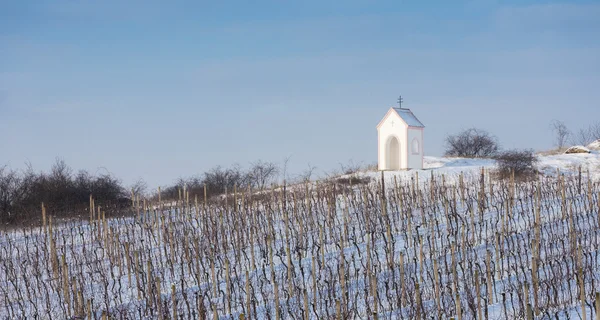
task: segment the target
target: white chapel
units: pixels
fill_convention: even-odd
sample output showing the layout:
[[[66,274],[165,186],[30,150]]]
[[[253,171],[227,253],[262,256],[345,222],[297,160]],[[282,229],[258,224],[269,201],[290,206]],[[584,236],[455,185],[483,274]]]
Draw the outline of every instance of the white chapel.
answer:
[[[391,107],[387,113],[377,126],[378,136],[378,170],[396,170],[419,169],[423,169],[423,150],[424,126],[412,112],[410,109],[402,108],[400,103],[400,107]]]

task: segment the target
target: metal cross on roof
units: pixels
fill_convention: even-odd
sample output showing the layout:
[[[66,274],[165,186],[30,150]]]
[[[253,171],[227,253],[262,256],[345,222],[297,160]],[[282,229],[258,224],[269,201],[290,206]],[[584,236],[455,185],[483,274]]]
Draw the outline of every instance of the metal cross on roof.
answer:
[[[397,101],[399,105],[399,108],[402,108],[402,104],[403,100],[402,96],[400,95]]]

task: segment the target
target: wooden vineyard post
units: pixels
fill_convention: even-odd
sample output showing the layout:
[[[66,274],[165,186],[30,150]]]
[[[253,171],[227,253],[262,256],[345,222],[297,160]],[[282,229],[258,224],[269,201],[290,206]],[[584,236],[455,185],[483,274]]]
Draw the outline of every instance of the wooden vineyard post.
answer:
[[[455,246],[455,244],[453,241],[451,244],[451,270],[453,277],[453,290],[454,294],[458,297],[459,284],[458,280],[458,276],[456,268]],[[459,318],[460,320],[460,315]]]
[[[418,280],[415,284],[415,298],[416,304],[415,308],[416,312],[416,319],[418,320],[422,319],[421,310],[422,305],[420,291],[420,287],[419,282]]]
[[[459,176],[459,186],[461,197],[462,202],[464,203],[465,201],[464,183],[464,181],[463,172],[461,171],[460,175]]]
[[[253,202],[250,202],[250,210],[248,226],[249,232],[250,246],[249,246],[251,257],[251,269],[252,271],[256,270],[256,264],[254,246],[254,233],[255,231],[254,212],[253,208],[254,204]]]
[[[306,289],[304,289],[303,292],[304,311],[304,320],[309,320],[309,314],[310,312],[308,300],[308,293]]]
[[[527,320],[533,320],[533,314],[531,309],[531,305],[529,302],[529,285],[526,281],[523,286],[523,301],[525,308],[525,312]]]
[[[93,222],[93,197],[91,193],[90,192],[89,199],[89,206],[90,222],[90,226]],[[42,205],[43,207],[43,204]]]
[[[406,216],[405,218],[407,222],[407,239],[408,247],[412,247],[412,214],[411,210],[407,210],[406,212]]]
[[[516,198],[516,193],[515,174],[514,169],[511,169],[510,189],[510,200],[511,216],[513,211],[515,196]]]
[[[386,209],[387,209],[385,193],[385,186],[384,171],[381,171],[381,205],[382,215],[385,216],[386,216]]]
[[[217,294],[216,273],[215,275],[214,253],[211,249],[211,266],[210,264],[211,269],[212,287],[213,295],[213,299],[216,298]]]
[[[486,283],[488,298],[488,305],[492,305],[494,301],[493,296],[493,286],[491,270],[491,255],[490,251],[486,251]]]
[[[344,245],[344,238],[340,236],[340,255],[339,274],[339,278],[341,289],[341,301],[345,306],[346,298],[346,291],[345,270],[345,266]]]
[[[92,320],[94,319],[92,313],[92,305],[91,300],[87,300],[87,316],[88,320]]]
[[[320,249],[321,261],[321,265],[324,266],[325,264],[325,256],[324,247],[323,232],[323,228],[320,224],[319,229],[319,239]]]
[[[399,262],[400,276],[400,291],[401,289],[400,298],[400,308],[404,307],[405,296],[404,277],[404,253],[400,252]]]
[[[269,254],[269,258],[271,273],[271,282],[273,287],[275,307],[275,316],[276,320],[280,320],[279,305],[279,297],[278,286],[277,286],[275,273],[273,259],[273,251],[271,247],[271,237],[269,236],[268,235],[267,239]]]
[[[461,320],[462,315],[460,314],[462,313],[461,308],[461,304],[459,292],[459,286],[458,275],[456,265],[455,248],[455,244],[453,241],[451,244],[451,270],[453,277],[453,293],[455,297],[455,304],[457,315],[457,320]]]
[[[125,252],[126,264],[128,272],[128,282],[131,283],[131,264],[129,252],[129,244],[127,241],[125,244]]]
[[[227,315],[231,317],[231,291],[230,270],[230,263],[228,258],[226,256],[225,261],[225,266],[226,286],[226,298],[227,302],[226,303],[227,311]]]
[[[441,316],[441,310],[440,291],[440,287],[439,289],[440,284],[439,282],[438,265],[437,258],[433,256],[433,265],[434,283],[434,287],[435,301],[437,316],[439,319]]]
[[[49,235],[50,247],[51,261],[53,273],[55,278],[58,278],[58,258],[56,250],[56,245],[55,240],[53,234],[53,229],[52,216],[49,216],[48,237]]]
[[[64,253],[61,257],[62,266],[63,288],[64,298],[67,304],[67,315],[70,316],[71,312],[70,313],[71,307],[70,290],[68,280],[69,279],[68,272],[68,267],[67,267],[65,254]]]
[[[534,318],[532,307],[530,303],[527,303],[526,306],[526,319],[529,320],[533,320]]]
[[[148,287],[147,289],[147,293],[144,295],[146,296],[149,307],[152,307],[153,303],[153,299],[151,299],[152,295],[152,283],[153,285],[152,276],[152,268],[150,259],[148,260],[147,261],[147,280],[146,282]]]
[[[581,164],[578,168],[578,186],[577,190],[578,194],[581,194],[582,184],[582,171]]]
[[[218,320],[219,318],[217,306],[217,303],[213,302],[211,302],[213,309],[213,320]]]
[[[315,259],[313,255],[312,257],[312,272],[311,276],[312,280],[312,284],[313,290],[312,289],[313,295],[313,305],[316,310],[318,305],[317,302],[317,296],[318,290],[317,292],[316,273]]]
[[[596,292],[595,299],[595,306],[596,320],[600,320],[600,292]]]
[[[538,270],[537,259],[534,257],[532,257],[532,265],[531,272],[533,291],[532,290],[533,300],[533,310],[536,315],[538,315],[538,297],[537,293],[538,287]]]
[[[158,211],[161,212],[162,212],[162,205],[161,192],[161,188],[159,185],[158,190]]]
[[[423,240],[423,236],[421,235],[419,235],[419,279],[421,283],[424,282],[424,270],[425,268],[424,263],[424,259]]]
[[[173,319],[176,320],[177,318],[177,304],[176,293],[175,284],[172,284],[171,289],[172,301],[173,311],[172,309],[173,315]]]
[[[477,319],[483,319],[483,317],[481,305],[481,297],[480,282],[479,273],[478,269],[475,269],[475,278],[476,296],[476,300],[477,316],[478,314]]]
[[[433,171],[431,171],[431,175],[430,190],[430,201],[433,203],[435,200],[435,181]]]
[[[483,166],[481,169],[480,186],[479,197],[479,213],[483,214],[485,205],[484,203],[485,191],[485,170]]]
[[[460,296],[457,292],[455,295],[456,313],[457,313],[456,318],[457,320],[461,320],[462,318],[462,312],[461,305]]]
[[[373,270],[374,271],[370,271],[371,275],[371,284],[372,292],[371,294],[373,298],[374,306],[374,313],[375,319],[377,319],[378,307],[378,284],[377,275],[375,271]]]
[[[495,244],[495,278],[497,278],[501,279],[503,275],[502,270],[503,267],[501,257],[501,250],[500,252],[501,246],[501,235],[498,233],[496,233],[494,244]]]
[[[198,318],[200,320],[206,320],[206,312],[203,301],[203,297],[201,293],[199,292],[197,292],[196,302],[197,306]]]
[[[44,203],[42,201],[41,205],[42,215],[43,228],[43,232],[45,233],[47,232],[46,217],[46,211]]]
[[[134,259],[133,264],[135,279],[136,281],[137,297],[138,300],[141,300],[140,279],[139,281],[138,274],[138,251],[136,251],[138,250],[134,251]]]
[[[370,248],[370,235],[367,235],[366,254],[366,269],[367,279],[368,283],[366,284],[368,289],[369,290],[373,289],[372,288],[371,267]]]
[[[248,319],[251,319],[252,318],[251,313],[251,299],[250,286],[249,273],[247,269],[245,272],[246,278],[245,276],[245,280],[246,302],[246,313],[248,317]]]
[[[586,211],[593,212],[593,198],[592,185],[592,181],[590,175],[590,171],[588,167],[587,172],[587,190],[588,202],[589,204],[587,209],[586,207]]]
[[[583,267],[582,269],[581,264],[580,262],[578,269],[578,281],[580,289],[580,299],[582,311],[582,320],[586,320],[587,315],[586,314],[586,304],[585,289],[585,285],[583,277]],[[581,260],[578,261],[581,262]]]
[[[288,291],[290,295],[294,296],[293,285],[293,271],[292,266],[293,268],[292,261],[291,252],[289,243],[290,243],[289,227],[288,216],[287,210],[283,212],[283,213],[285,221],[285,229],[286,239],[285,243],[286,247],[287,265]]]
[[[160,277],[156,277],[156,293],[157,305],[158,319],[162,320],[163,318],[163,312],[162,307],[163,307],[161,291],[161,279]]]
[[[414,174],[415,178],[413,181],[412,187],[412,191],[413,197],[411,203],[412,201],[413,205],[416,200],[417,193],[417,189],[419,184],[419,175],[418,171]]]

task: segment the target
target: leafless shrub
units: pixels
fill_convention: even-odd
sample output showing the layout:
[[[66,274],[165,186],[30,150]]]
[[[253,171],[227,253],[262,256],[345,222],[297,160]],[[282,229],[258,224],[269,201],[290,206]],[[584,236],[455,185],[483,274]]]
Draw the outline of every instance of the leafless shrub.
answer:
[[[352,176],[338,178],[334,181],[339,184],[344,185],[356,185],[367,184],[371,182],[371,178],[368,176],[363,176],[363,177],[355,175],[350,175]]]
[[[493,157],[499,150],[499,144],[497,138],[486,131],[474,128],[469,128],[471,129],[464,130],[455,135],[451,135],[446,138],[446,145],[445,156],[478,158],[484,158]]]
[[[260,160],[253,163],[247,174],[247,179],[250,184],[255,188],[262,190],[274,181],[279,172],[279,169],[276,164]]]
[[[86,171],[79,171],[76,175],[63,159],[57,159],[49,173],[35,173],[31,166],[22,172],[11,170],[5,167],[0,170],[0,221],[9,222],[15,222],[27,220],[33,217],[38,217],[41,203],[45,204],[46,208],[59,217],[68,217],[79,216],[78,211],[89,206],[89,196],[93,196],[99,204],[113,205],[119,208],[125,207],[130,203],[120,181],[109,173],[93,175]]]
[[[362,163],[356,163],[352,160],[351,160],[346,164],[344,164],[340,163],[340,167],[341,171],[342,174],[347,175],[358,173],[358,172],[363,171],[363,167]]]
[[[534,150],[509,150],[501,153],[495,157],[498,166],[497,173],[501,178],[506,178],[511,177],[513,173],[516,178],[529,178],[533,176],[538,172],[536,167],[538,160],[533,151]]]
[[[600,139],[600,122],[598,122],[588,126],[587,128],[581,128],[572,136],[571,143],[575,145],[581,145],[586,146],[590,143],[596,140]]]
[[[552,130],[555,134],[555,144],[558,149],[561,150],[565,147],[566,143],[569,138],[571,134],[570,130],[569,130],[564,122],[557,120],[553,120],[551,124],[551,128]]]
[[[10,223],[14,221],[16,212],[14,212],[15,205],[21,201],[23,195],[23,191],[22,181],[17,172],[8,168],[6,167],[0,167],[0,222]]]
[[[300,173],[296,179],[298,183],[306,183],[311,181],[314,177],[315,172],[317,168],[318,167],[311,165],[309,162],[307,169]]]
[[[139,197],[144,198],[147,196],[148,191],[148,187],[146,181],[140,178],[133,184],[130,188],[134,195],[138,195]]]

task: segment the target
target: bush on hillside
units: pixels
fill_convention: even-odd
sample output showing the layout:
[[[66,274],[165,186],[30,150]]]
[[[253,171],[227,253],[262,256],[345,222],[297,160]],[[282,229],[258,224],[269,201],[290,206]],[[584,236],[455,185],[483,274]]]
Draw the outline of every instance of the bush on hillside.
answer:
[[[86,171],[79,171],[76,175],[64,161],[59,159],[54,164],[49,173],[42,172],[37,173],[30,167],[26,170],[21,172],[4,167],[0,169],[0,223],[14,223],[32,219],[36,220],[40,217],[41,203],[43,202],[49,214],[59,218],[71,217],[82,214],[82,210],[89,208],[89,198],[92,194],[97,205],[108,206],[115,206],[119,208],[127,207],[129,203],[128,194],[122,186],[120,181],[108,173],[93,175]]]
[[[509,150],[498,154],[495,158],[497,162],[497,173],[500,178],[510,178],[514,171],[515,179],[527,179],[533,177],[537,172],[537,166],[538,160],[533,151],[534,150]]]
[[[184,189],[189,193],[191,198],[197,196],[201,200],[204,196],[204,188],[206,188],[207,197],[224,194],[226,190],[233,193],[235,186],[240,192],[250,187],[261,190],[268,187],[274,182],[278,176],[280,169],[275,163],[259,160],[252,163],[248,170],[243,170],[239,165],[235,165],[229,168],[225,168],[221,166],[216,166],[200,175],[189,177],[191,178],[180,178],[172,185],[161,190],[161,200],[172,200],[177,199]],[[155,201],[157,197],[155,194],[153,198]]]
[[[495,156],[499,150],[499,144],[497,138],[486,131],[474,128],[470,128],[462,131],[455,135],[451,135],[446,138],[446,148],[445,155],[447,156],[475,158],[487,158]]]
[[[596,140],[600,139],[600,122],[597,122],[590,125],[586,128],[582,128],[578,130],[575,134],[571,136],[571,144],[576,145],[581,145],[585,146],[591,143]]]

